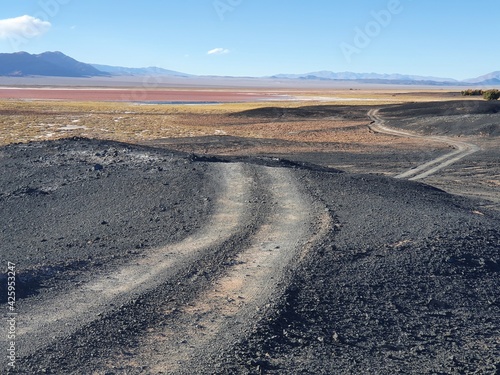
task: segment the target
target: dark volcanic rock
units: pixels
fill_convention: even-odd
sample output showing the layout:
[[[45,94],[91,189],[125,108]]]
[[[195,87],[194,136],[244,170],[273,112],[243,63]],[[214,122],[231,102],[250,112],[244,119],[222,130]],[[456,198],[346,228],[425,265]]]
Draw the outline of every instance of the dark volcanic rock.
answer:
[[[426,185],[371,176],[363,176],[307,173],[302,178],[308,190],[324,201],[336,217],[335,231],[316,248],[299,268],[290,274],[290,284],[285,290],[279,308],[262,318],[253,335],[241,342],[233,353],[228,353],[222,373],[279,374],[362,374],[452,374],[471,373],[496,374],[500,369],[500,348],[497,340],[500,309],[497,290],[500,286],[499,268],[500,254],[500,219],[498,213],[491,212],[483,216],[474,212],[474,203],[448,194]]]
[[[367,110],[365,106],[350,107],[342,106],[333,106],[323,105],[321,106],[305,106],[298,108],[268,107],[258,108],[235,113],[230,116],[238,117],[263,118],[285,120],[289,121],[294,119],[313,118],[317,118],[340,117],[348,119],[358,119],[366,115]]]
[[[2,149],[3,158],[0,167],[0,232],[2,240],[2,259],[18,264],[18,275],[27,279],[32,287],[46,283],[51,279],[71,276],[79,269],[91,269],[97,265],[123,261],[126,257],[138,257],[142,249],[177,241],[198,229],[210,212],[212,205],[206,198],[214,195],[217,183],[212,180],[218,176],[208,173],[209,165],[198,164],[196,172],[189,165],[189,160],[181,154],[141,148],[125,144],[78,139],[7,146]],[[31,294],[34,290],[22,292],[22,284],[18,297]],[[7,294],[1,293],[3,300]]]
[[[323,213],[333,221],[326,234],[307,253],[303,259],[279,278],[278,296],[261,311],[258,320],[248,321],[236,340],[224,344],[224,349],[178,371],[181,374],[497,374],[500,369],[499,327],[500,213],[481,208],[478,201],[457,197],[427,185],[377,176],[349,174],[300,162],[291,162],[277,158],[236,158],[238,162],[254,163],[267,168],[287,168],[301,186],[302,194],[321,204]],[[79,282],[81,274],[91,275],[123,263],[139,260],[145,249],[181,240],[210,220],[221,179],[214,165],[231,160],[183,154],[113,142],[77,139],[2,147],[0,151],[0,233],[2,241],[2,259],[17,263],[20,303],[43,298],[44,289],[60,289],[61,295]],[[250,243],[259,223],[249,219],[244,234],[235,233],[220,252],[216,247],[190,262],[186,261],[172,278],[147,293],[132,295],[84,326],[76,327],[74,333],[51,341],[35,354],[18,359],[19,373],[151,373],[154,363],[142,363],[136,367],[129,351],[137,349],[146,330],[189,320],[182,312],[203,290],[209,290],[232,264],[232,256]],[[263,222],[274,205],[255,182],[247,209]],[[109,363],[109,358],[117,353],[124,363]]]
[[[395,106],[382,109],[380,113],[384,118],[388,120],[388,124],[397,128],[402,128],[407,130],[420,132],[421,134],[432,135],[436,134],[443,135],[459,136],[476,135],[494,137],[500,136],[500,101],[470,100],[472,101],[456,101],[433,103],[417,103]]]

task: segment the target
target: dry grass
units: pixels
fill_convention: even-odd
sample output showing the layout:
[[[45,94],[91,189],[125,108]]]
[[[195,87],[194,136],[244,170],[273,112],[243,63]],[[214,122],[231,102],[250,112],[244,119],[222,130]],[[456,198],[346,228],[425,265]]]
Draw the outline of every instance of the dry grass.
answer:
[[[303,101],[266,102],[250,103],[230,103],[215,105],[145,105],[115,102],[81,102],[0,100],[0,146],[12,143],[57,139],[76,136],[131,142],[140,142],[157,139],[192,137],[214,135],[230,135],[235,137],[273,139],[297,142],[321,143],[333,143],[345,145],[359,143],[382,145],[394,141],[393,137],[370,134],[366,126],[368,119],[360,121],[347,121],[340,119],[296,121],[288,122],[258,122],[254,119],[232,117],[227,114],[245,110],[273,106],[293,108],[309,105],[329,104],[342,105],[376,105],[391,104],[413,101],[446,100],[450,96],[433,93],[399,93],[390,90],[366,91],[339,90],[335,91],[316,92],[288,91],[284,94],[301,97]],[[406,147],[415,141],[399,139],[394,146]]]

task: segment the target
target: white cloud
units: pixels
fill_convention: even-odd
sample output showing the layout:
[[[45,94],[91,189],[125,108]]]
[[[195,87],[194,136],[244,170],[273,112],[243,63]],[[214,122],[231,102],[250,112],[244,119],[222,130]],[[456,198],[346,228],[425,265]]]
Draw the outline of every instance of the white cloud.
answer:
[[[47,32],[52,26],[50,22],[41,20],[37,18],[27,15],[18,17],[0,20],[0,39],[7,39],[19,37],[26,38],[32,38],[43,34]]]
[[[207,52],[208,55],[221,55],[228,54],[230,52],[229,49],[220,48],[216,48]]]

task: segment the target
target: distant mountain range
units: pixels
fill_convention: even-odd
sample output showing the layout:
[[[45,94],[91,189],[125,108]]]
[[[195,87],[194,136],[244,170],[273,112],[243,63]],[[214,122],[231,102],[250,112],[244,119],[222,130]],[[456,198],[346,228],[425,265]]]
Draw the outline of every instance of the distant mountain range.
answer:
[[[498,71],[491,73],[474,79],[470,79],[465,81],[466,82],[475,84],[479,83],[480,84],[486,84],[499,85],[500,83],[500,71]]]
[[[24,52],[17,52],[19,53],[7,54],[4,53],[0,54],[0,76],[15,76],[19,77],[26,76],[45,76],[68,77],[84,77],[107,76],[110,74],[101,71],[88,64],[80,62],[59,52],[46,52],[38,55],[34,55]]]
[[[33,76],[76,77],[102,77],[125,76],[150,76],[197,77],[189,74],[157,67],[135,68],[82,63],[60,52],[47,52],[40,54],[31,54],[24,52],[10,54],[0,53],[0,76],[20,77]],[[260,77],[265,79],[323,81],[352,81],[362,83],[421,85],[445,86],[452,85],[460,86],[469,85],[500,85],[500,70],[477,78],[460,81],[450,78],[428,77],[411,75],[343,72],[337,73],[329,71],[320,71],[303,74],[279,74],[269,77]]]
[[[327,71],[321,71],[302,74],[280,74],[269,77],[276,79],[322,80],[329,80],[352,81],[367,83],[386,83],[412,85],[453,85],[457,86],[472,85],[500,85],[500,71],[495,72],[476,78],[460,81],[450,78],[428,77],[422,76],[394,74],[360,73],[344,72],[338,73]]]
[[[193,76],[188,74],[156,67],[138,68],[133,68],[121,67],[105,65],[96,64],[92,64],[93,67],[101,71],[101,72],[105,72],[113,76],[169,76],[184,77],[188,77]]]
[[[284,79],[312,79],[335,80],[378,80],[401,81],[425,81],[441,83],[456,83],[456,80],[449,78],[427,77],[411,75],[393,74],[362,73],[343,72],[337,73],[329,71],[320,71],[318,72],[313,72],[305,74],[279,74],[271,77],[273,78]]]

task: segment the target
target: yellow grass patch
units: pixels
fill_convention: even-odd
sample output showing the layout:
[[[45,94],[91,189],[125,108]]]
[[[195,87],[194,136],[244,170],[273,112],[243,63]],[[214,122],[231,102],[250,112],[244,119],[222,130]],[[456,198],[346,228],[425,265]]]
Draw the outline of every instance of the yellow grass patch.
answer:
[[[410,101],[446,100],[450,98],[444,93],[440,96],[435,92],[426,94],[410,92],[401,94],[390,90],[379,91],[367,90],[334,90],[318,92],[288,91],[283,93],[291,96],[305,98],[304,101],[265,102],[243,103],[228,103],[213,105],[151,105],[116,102],[83,102],[0,100],[0,145],[5,145],[10,143],[57,139],[76,136],[131,142],[141,142],[155,139],[219,135],[229,135],[238,137],[276,139],[298,142],[329,143],[333,142],[342,144],[357,143],[369,143],[382,144],[394,141],[394,137],[371,134],[366,126],[370,121],[347,121],[339,119],[308,119],[297,121],[272,122],[251,118],[232,117],[227,114],[253,109],[273,106],[285,108],[294,108],[312,105],[378,105],[399,103]],[[411,140],[398,139],[396,144],[405,144],[415,142]]]

